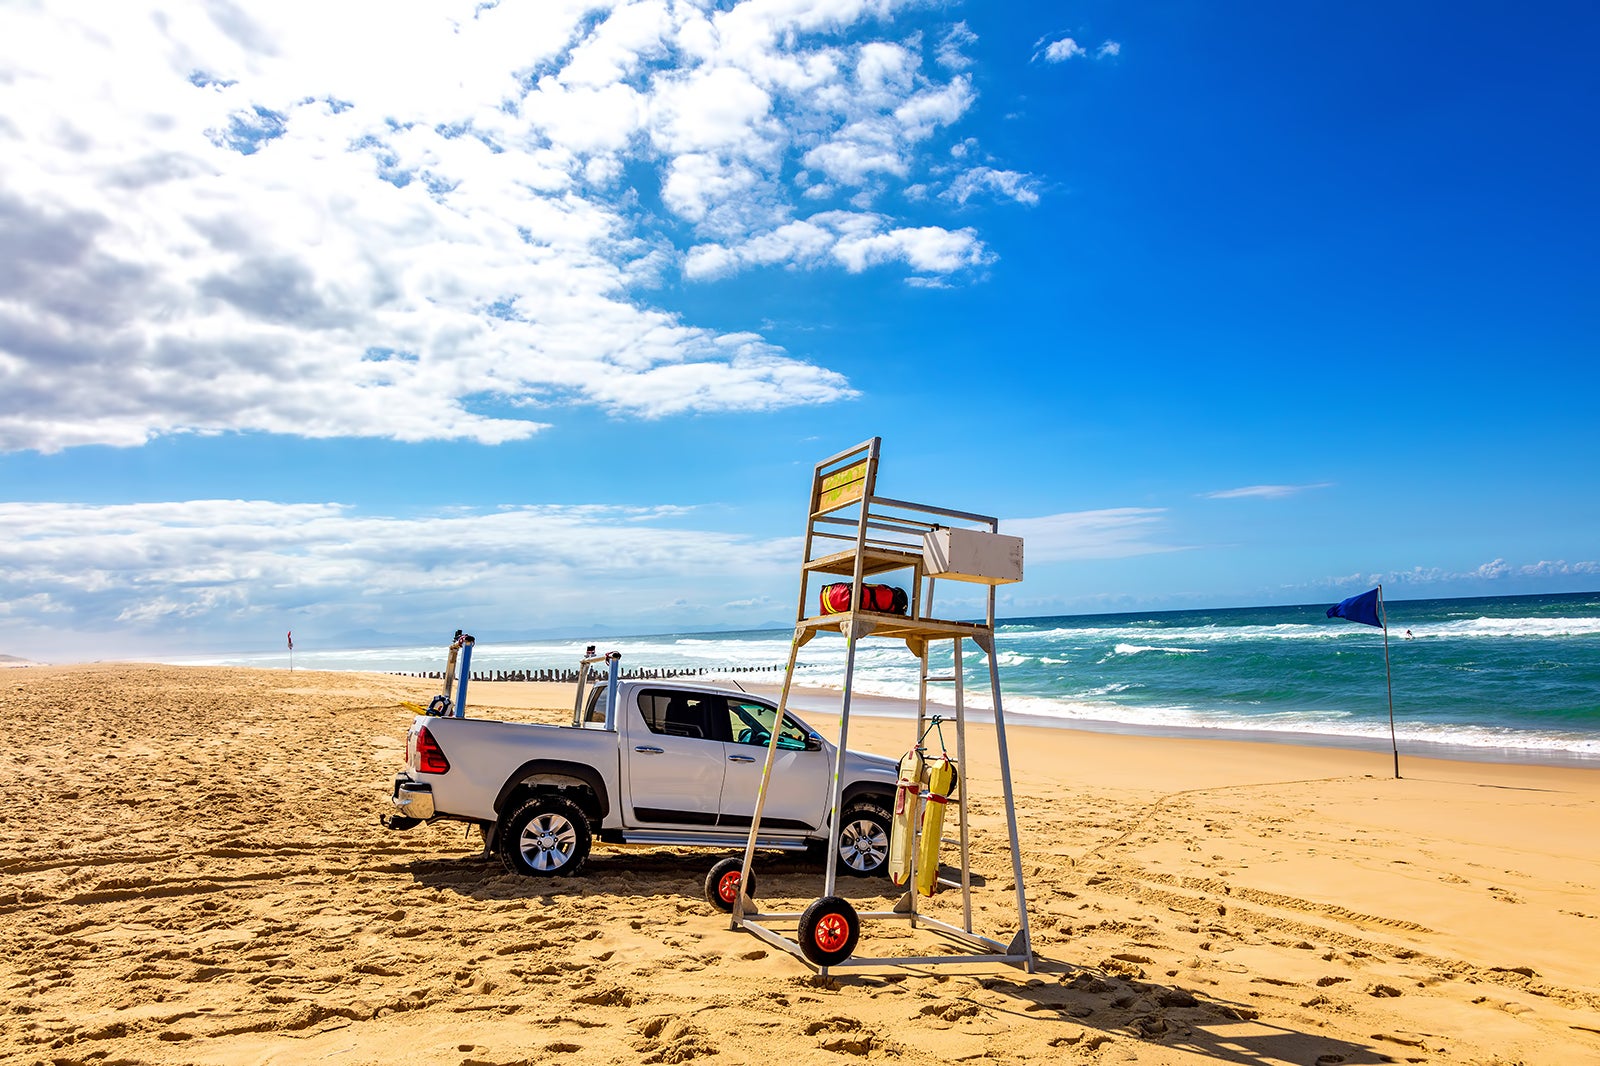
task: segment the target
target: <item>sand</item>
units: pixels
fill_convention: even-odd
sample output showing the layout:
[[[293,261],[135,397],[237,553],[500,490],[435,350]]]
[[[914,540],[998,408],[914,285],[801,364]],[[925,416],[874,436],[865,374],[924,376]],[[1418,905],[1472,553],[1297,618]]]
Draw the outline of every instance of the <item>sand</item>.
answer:
[[[378,675],[102,665],[6,671],[7,749],[0,789],[0,1063],[586,1063],[964,1061],[1199,1063],[1590,1063],[1600,1055],[1600,771],[1405,759],[1396,782],[1386,753],[1014,728],[1010,735],[1037,969],[835,971],[828,979],[728,924],[701,899],[712,851],[598,846],[581,877],[539,882],[508,875],[459,824],[390,832],[377,825],[410,719],[400,700],[427,700],[434,682]],[[978,930],[1007,941],[1015,928],[1014,896],[990,730],[969,732]],[[474,714],[559,721],[571,695],[560,685],[475,684]],[[797,859],[760,858],[761,901],[805,903],[821,892],[821,871]],[[897,756],[909,742],[910,722],[854,716],[851,745]],[[930,948],[897,924],[863,942],[877,955]],[[862,907],[885,909],[895,897],[886,881],[844,881]],[[829,730],[828,703],[810,695],[812,725]]]

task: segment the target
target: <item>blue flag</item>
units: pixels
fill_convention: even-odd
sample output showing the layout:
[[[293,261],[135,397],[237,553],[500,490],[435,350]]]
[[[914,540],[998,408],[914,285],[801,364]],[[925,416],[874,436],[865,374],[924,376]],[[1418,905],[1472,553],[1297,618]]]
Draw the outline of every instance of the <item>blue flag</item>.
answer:
[[[1348,598],[1327,610],[1326,616],[1330,618],[1343,618],[1350,621],[1374,626],[1385,627],[1379,613],[1380,588],[1375,588],[1366,593]]]

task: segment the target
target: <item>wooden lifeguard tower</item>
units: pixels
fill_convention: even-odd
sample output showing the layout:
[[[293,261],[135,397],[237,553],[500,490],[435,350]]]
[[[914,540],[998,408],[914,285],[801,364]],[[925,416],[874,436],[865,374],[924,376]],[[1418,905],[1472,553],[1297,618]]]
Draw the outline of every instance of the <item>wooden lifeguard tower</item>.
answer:
[[[996,963],[1034,968],[994,636],[996,586],[1022,579],[1022,540],[999,535],[997,518],[881,497],[877,489],[881,439],[876,437],[817,463],[812,478],[795,628],[777,712],[779,722],[787,708],[800,649],[820,633],[839,633],[847,644],[830,813],[830,839],[822,894],[801,913],[761,913],[743,887],[749,884],[764,802],[774,769],[779,729],[772,732],[747,844],[731,901],[732,928],[745,930],[827,972],[830,967]],[[858,913],[837,891],[844,778],[840,771],[848,744],[857,647],[862,639],[902,639],[920,666],[913,747],[919,750],[928,733],[950,719],[929,713],[929,683],[952,683],[959,782],[945,809],[954,808],[956,840],[919,840],[923,822],[915,807],[929,799],[926,783],[909,789],[913,812],[894,824],[911,832],[905,894],[890,911]],[[987,654],[995,736],[1015,889],[1016,929],[1008,943],[974,931],[968,811],[966,717],[963,654],[969,640]],[[943,936],[964,952],[873,958],[853,955],[864,921],[901,921]],[[982,621],[941,619],[935,612],[936,583],[950,580],[987,586],[987,605]],[[934,870],[923,870],[922,884],[961,891],[962,922],[959,926],[919,912],[917,856],[934,855]],[[910,584],[905,612],[861,609],[867,579],[893,578]],[[847,610],[830,614],[818,607],[821,588],[830,581],[851,583]],[[930,648],[951,641],[952,669],[948,677],[930,675]],[[956,846],[955,879],[938,876],[937,847],[945,842]],[[772,922],[799,923],[793,940],[770,927]]]

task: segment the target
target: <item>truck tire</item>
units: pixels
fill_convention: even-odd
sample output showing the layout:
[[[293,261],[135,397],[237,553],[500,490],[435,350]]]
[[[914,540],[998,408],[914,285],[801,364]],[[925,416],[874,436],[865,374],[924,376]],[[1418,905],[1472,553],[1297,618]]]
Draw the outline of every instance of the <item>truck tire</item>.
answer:
[[[503,863],[510,872],[533,877],[570,876],[580,868],[589,853],[592,840],[587,816],[574,802],[558,795],[537,795],[518,808],[506,823],[500,836],[499,851]]]
[[[839,856],[838,870],[848,875],[862,877],[886,876],[890,850],[891,817],[889,811],[876,800],[860,799],[845,805],[838,842]]]

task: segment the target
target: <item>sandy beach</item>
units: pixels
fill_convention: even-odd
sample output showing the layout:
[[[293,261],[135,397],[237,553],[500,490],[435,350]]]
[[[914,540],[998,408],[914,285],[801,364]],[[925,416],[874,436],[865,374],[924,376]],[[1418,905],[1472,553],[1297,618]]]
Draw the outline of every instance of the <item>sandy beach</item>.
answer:
[[[507,874],[458,823],[391,833],[378,825],[412,714],[401,701],[427,702],[437,683],[385,675],[109,665],[7,669],[2,682],[12,741],[0,795],[1,1063],[362,1063],[509,1066],[517,1063],[848,1062],[1429,1063],[1586,1063],[1600,1061],[1600,771],[1404,758],[1397,782],[1387,753],[1017,728],[1009,732],[1037,972],[1001,967],[939,972],[907,966],[820,976],[729,924],[702,900],[702,881],[717,852],[599,846],[578,878],[535,882]],[[978,929],[1005,941],[1015,932],[1011,869],[991,730],[971,725],[968,740]],[[480,683],[472,687],[473,715],[559,722],[571,709],[566,686]],[[770,854],[759,858],[761,900],[807,902],[821,891],[821,869]],[[850,746],[896,756],[911,742],[909,721],[853,715]],[[795,707],[824,733],[837,727],[837,705],[808,692]],[[897,896],[887,881],[844,882],[845,893],[878,910]],[[873,954],[910,953],[911,932],[870,930]]]

